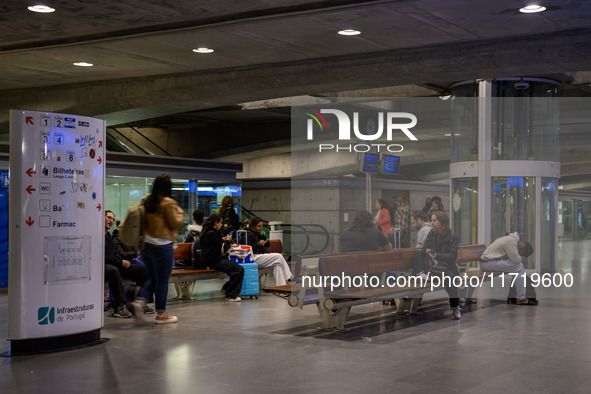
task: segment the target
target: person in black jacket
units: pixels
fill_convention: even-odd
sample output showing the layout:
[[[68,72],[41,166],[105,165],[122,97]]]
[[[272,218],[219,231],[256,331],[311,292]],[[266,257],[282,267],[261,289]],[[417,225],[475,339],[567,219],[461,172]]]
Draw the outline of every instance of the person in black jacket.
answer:
[[[435,264],[443,264],[445,268],[445,281],[444,279],[445,288],[449,296],[449,301],[454,319],[461,319],[461,314],[459,304],[459,300],[456,287],[448,285],[449,279],[460,275],[456,262],[458,251],[458,238],[454,235],[449,227],[449,218],[445,212],[441,211],[435,211],[431,216],[431,221],[433,228],[427,236],[422,250],[431,260]]]
[[[120,258],[131,261],[139,256],[140,250],[138,247],[132,246],[126,244],[120,239],[119,234],[119,230],[115,229],[112,233],[112,238],[117,248],[120,248],[119,252]],[[118,227],[120,223],[119,220],[114,221]]]
[[[208,219],[204,222],[203,229],[200,238],[201,246],[205,261],[209,267],[225,273],[231,277],[222,289],[226,295],[226,300],[233,302],[240,302],[241,299],[239,295],[241,290],[244,274],[244,270],[242,266],[225,258],[226,253],[230,246],[231,234],[223,236],[220,231],[222,227],[222,217],[217,214],[211,214]]]
[[[341,236],[341,252],[365,251],[374,250],[387,251],[392,250],[392,245],[379,229],[377,229],[373,223],[371,214],[365,210],[360,210],[355,213],[351,226],[346,229]]]
[[[105,214],[105,279],[108,283],[109,288],[114,299],[113,306],[115,310],[113,314],[114,317],[122,317],[126,318],[131,317],[131,313],[128,311],[126,306],[127,300],[122,282],[121,277],[135,281],[137,285],[141,287],[146,280],[148,275],[145,267],[138,264],[133,264],[128,260],[122,258],[123,249],[114,241],[109,231],[115,220],[114,212],[106,209]]]

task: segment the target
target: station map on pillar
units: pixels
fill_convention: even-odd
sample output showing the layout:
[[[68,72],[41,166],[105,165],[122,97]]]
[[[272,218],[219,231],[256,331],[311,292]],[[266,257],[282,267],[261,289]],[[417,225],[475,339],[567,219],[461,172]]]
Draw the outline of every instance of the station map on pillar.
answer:
[[[33,116],[27,116],[25,122],[28,128],[33,127],[35,131],[27,141],[30,146],[29,153],[23,156],[23,186],[25,190],[25,224],[38,235],[31,237],[43,242],[44,283],[49,284],[90,280],[91,272],[91,239],[88,222],[91,210],[101,211],[102,188],[96,187],[94,176],[103,160],[103,144],[98,126],[94,125],[91,118],[54,114],[33,113]]]

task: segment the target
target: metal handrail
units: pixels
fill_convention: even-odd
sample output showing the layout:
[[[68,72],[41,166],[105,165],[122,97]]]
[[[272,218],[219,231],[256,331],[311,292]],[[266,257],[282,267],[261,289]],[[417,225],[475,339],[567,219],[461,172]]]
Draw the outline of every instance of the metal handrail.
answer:
[[[304,246],[301,251],[290,251],[290,256],[298,256],[304,254],[319,254],[327,248],[329,244],[329,234],[327,229],[323,226],[319,224],[295,224],[283,223],[279,226],[284,230],[284,233],[293,234],[292,228],[298,228],[305,237]],[[325,238],[324,244],[317,250],[307,251],[311,244],[310,240],[310,236],[316,234],[323,234]],[[259,216],[247,209],[241,206],[241,211],[252,217]],[[268,228],[270,227],[267,220],[263,219],[263,224]],[[310,231],[310,227],[319,229],[321,231]],[[240,216],[244,218],[244,214]]]

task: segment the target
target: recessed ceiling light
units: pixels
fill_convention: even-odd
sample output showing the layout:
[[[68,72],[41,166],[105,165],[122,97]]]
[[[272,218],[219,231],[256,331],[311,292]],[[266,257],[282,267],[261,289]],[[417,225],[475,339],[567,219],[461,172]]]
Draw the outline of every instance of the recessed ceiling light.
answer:
[[[44,5],[33,5],[35,6],[30,6],[29,5],[28,10],[39,13],[51,13],[55,11],[55,9],[51,7]]]
[[[73,65],[83,67],[92,67],[93,65],[92,63],[84,62],[77,62],[73,63]]]
[[[205,47],[201,47],[199,48],[193,49],[193,52],[200,53],[210,53],[214,52],[214,49],[209,48]]]
[[[522,13],[533,13],[542,12],[546,10],[546,7],[538,5],[529,5],[525,7],[524,7],[519,10]]]
[[[352,36],[361,34],[361,32],[357,30],[351,29],[346,29],[338,32],[339,35]]]

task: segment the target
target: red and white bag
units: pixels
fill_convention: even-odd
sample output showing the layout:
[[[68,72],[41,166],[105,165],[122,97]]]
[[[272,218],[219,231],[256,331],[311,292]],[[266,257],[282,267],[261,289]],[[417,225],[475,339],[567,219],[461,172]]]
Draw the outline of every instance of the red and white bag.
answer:
[[[250,263],[254,262],[254,255],[252,251],[252,247],[248,245],[233,245],[229,251],[229,258],[230,260],[240,264],[245,263]]]

